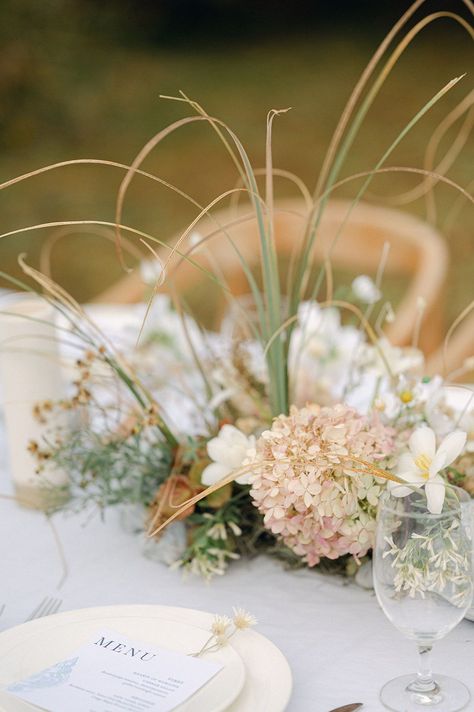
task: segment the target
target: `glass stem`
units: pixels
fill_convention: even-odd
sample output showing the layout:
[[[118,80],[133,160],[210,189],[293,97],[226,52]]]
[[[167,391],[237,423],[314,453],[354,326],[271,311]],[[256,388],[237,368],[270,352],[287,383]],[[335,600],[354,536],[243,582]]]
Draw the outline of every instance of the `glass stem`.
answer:
[[[431,667],[431,656],[432,646],[419,643],[418,646],[419,662],[419,666],[416,678],[408,685],[407,690],[415,694],[415,699],[423,704],[433,704],[439,700],[439,694],[440,690],[438,685],[433,678]]]
[[[417,682],[427,689],[434,685],[431,664],[431,657],[432,645],[426,645],[418,644],[417,648],[418,648],[419,663],[417,676],[418,678]]]

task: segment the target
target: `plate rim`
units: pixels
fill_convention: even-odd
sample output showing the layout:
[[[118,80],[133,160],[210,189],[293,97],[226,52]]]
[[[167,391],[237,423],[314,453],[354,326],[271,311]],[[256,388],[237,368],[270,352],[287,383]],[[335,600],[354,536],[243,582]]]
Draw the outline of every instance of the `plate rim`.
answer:
[[[15,637],[19,634],[21,638],[27,631],[48,626],[59,619],[66,619],[70,617],[84,616],[88,617],[102,614],[115,615],[119,617],[142,617],[164,618],[189,625],[203,630],[207,630],[214,614],[204,610],[177,606],[170,606],[162,604],[115,604],[107,605],[84,607],[63,611],[52,616],[48,616],[14,626],[0,633],[0,647],[11,636]],[[253,641],[270,649],[279,665],[278,679],[282,684],[279,692],[278,707],[262,708],[261,712],[282,712],[287,708],[293,689],[293,678],[290,665],[280,649],[266,636],[250,628],[245,632]],[[249,681],[246,674],[239,694],[231,704],[231,708],[238,709],[239,699]],[[239,649],[238,641],[230,641],[234,650],[241,658],[246,671],[245,653]],[[251,712],[260,712],[260,710],[255,710]]]

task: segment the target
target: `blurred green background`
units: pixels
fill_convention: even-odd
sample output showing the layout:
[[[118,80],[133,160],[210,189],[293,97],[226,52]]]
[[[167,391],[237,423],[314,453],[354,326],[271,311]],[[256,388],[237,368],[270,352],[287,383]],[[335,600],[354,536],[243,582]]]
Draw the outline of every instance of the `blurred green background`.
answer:
[[[181,89],[231,125],[246,146],[255,166],[263,166],[266,113],[271,108],[292,107],[292,111],[276,120],[274,135],[274,165],[297,173],[313,189],[328,141],[351,90],[374,50],[407,5],[402,2],[306,2],[296,3],[225,0],[158,2],[62,0],[3,0],[0,4],[0,180],[5,180],[47,164],[74,158],[101,158],[129,164],[151,135],[186,113],[185,106],[159,99],[159,94],[176,94]],[[450,19],[440,20],[424,31],[402,57],[371,110],[343,171],[344,175],[371,168],[404,125],[448,80],[472,69],[472,43],[465,31]],[[78,219],[113,220],[116,191],[123,173],[114,168],[85,166],[64,168],[0,191],[1,232],[48,221]],[[211,130],[203,124],[186,127],[163,142],[142,167],[181,187],[203,204],[235,184],[235,170]],[[111,244],[80,232],[58,243],[52,255],[53,275],[80,299],[90,299],[121,275]],[[471,231],[472,207],[465,204],[449,230],[443,227],[458,194],[447,186],[437,186],[438,225],[449,241],[452,259],[446,315],[451,321],[474,296],[474,266]],[[166,240],[195,216],[181,199],[151,182],[137,178],[128,194],[124,222]],[[441,119],[473,88],[470,74],[428,114],[391,157],[390,164],[421,167],[427,142]],[[36,265],[47,231],[37,231],[4,239],[0,245],[1,270],[18,275],[17,254],[26,251],[29,261]],[[391,197],[416,185],[420,178],[398,174],[376,179],[371,187],[371,200]],[[448,176],[466,187],[472,179],[474,144],[469,140]],[[463,2],[427,3],[423,14],[441,8],[467,15]],[[459,121],[442,141],[439,157],[445,153],[460,126]],[[402,208],[423,216],[426,204],[421,200]],[[346,187],[338,195],[353,196],[355,187]]]

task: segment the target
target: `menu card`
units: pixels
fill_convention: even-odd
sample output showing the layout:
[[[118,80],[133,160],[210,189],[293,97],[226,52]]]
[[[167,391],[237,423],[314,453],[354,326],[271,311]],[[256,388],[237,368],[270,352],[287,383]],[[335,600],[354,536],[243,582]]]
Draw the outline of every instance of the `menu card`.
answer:
[[[10,685],[5,691],[49,712],[142,712],[170,712],[190,697],[211,679],[222,668],[221,664],[133,641],[112,630],[99,630],[89,643],[74,652],[66,659],[28,678]]]

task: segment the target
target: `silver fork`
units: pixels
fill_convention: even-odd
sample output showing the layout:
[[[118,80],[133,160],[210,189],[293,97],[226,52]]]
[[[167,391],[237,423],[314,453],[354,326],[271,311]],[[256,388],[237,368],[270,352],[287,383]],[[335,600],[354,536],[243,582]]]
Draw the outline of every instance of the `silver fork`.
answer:
[[[57,613],[62,604],[62,600],[50,597],[46,597],[32,612],[24,621],[27,622]]]
[[[4,604],[0,606],[0,616],[2,615],[5,609],[6,605]]]

